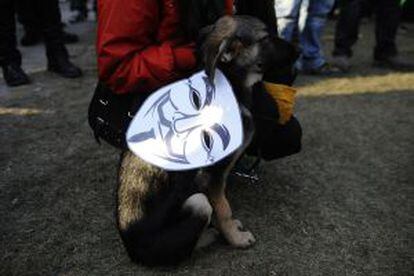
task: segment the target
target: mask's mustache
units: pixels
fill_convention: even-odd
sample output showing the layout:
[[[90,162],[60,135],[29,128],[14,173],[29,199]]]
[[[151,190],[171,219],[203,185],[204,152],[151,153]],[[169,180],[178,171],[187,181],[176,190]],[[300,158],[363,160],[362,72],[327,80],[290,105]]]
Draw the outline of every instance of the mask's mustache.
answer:
[[[174,116],[174,119],[172,123],[172,127],[176,133],[180,134],[186,132],[190,131],[203,125],[200,122],[200,115],[196,114],[198,115],[187,115],[183,117],[177,118],[179,116]],[[175,114],[180,114],[182,117],[182,113],[177,113]]]
[[[202,127],[207,129],[211,127],[218,122],[222,121],[223,111],[219,108],[212,106],[208,106],[201,110],[199,114],[193,115],[186,115],[180,118],[174,120],[173,125],[174,130],[178,133],[182,133],[196,128]]]

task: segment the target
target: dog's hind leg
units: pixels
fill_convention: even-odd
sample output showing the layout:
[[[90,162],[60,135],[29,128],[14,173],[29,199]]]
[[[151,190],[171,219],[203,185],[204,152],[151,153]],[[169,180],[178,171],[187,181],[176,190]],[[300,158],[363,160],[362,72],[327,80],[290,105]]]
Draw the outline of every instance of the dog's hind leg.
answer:
[[[201,193],[196,193],[187,198],[181,208],[177,213],[169,213],[170,218],[163,223],[158,219],[164,216],[157,210],[147,217],[130,225],[125,229],[120,231],[128,252],[131,258],[136,261],[149,266],[158,265],[175,265],[190,256],[202,234],[208,225],[211,219],[212,209],[206,196]]]
[[[197,242],[195,249],[200,249],[208,246],[217,240],[219,233],[215,228],[211,227],[209,227],[203,231],[198,241]]]
[[[168,173],[151,165],[137,157],[130,152],[125,152],[122,156],[119,170],[117,199],[117,216],[119,232],[130,257],[134,261],[149,265],[173,265],[184,259],[191,254],[199,238],[211,219],[212,208],[204,194],[200,193],[198,187],[194,182],[194,172]]]

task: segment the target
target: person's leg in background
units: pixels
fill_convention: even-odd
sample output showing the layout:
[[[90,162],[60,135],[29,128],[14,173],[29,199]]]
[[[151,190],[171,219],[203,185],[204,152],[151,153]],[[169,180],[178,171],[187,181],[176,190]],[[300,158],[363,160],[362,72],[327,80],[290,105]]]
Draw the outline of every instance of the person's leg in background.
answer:
[[[335,36],[335,41],[333,53],[333,64],[339,67],[343,72],[349,71],[350,67],[350,62],[349,60],[352,56],[352,47],[356,42],[358,38],[361,15],[362,9],[362,5],[364,0],[340,0],[340,12],[338,20],[336,25]]]
[[[376,10],[376,26],[375,30],[376,38],[376,45],[374,51],[374,60],[380,60],[392,56],[397,56],[396,38],[397,30],[399,25],[400,19],[401,9],[399,5],[399,1],[387,0],[378,0]]]
[[[62,26],[61,17],[58,0],[17,0],[22,4],[28,4],[27,2],[35,1],[35,12],[39,20],[45,43],[47,60],[48,60],[48,70],[67,78],[73,78],[80,77],[82,74],[81,70],[69,61],[69,54],[63,42],[62,33]]]
[[[34,11],[35,10],[34,6],[35,2],[33,1],[27,1],[24,6],[20,4],[19,1],[16,1],[16,10],[18,21],[23,25],[24,31],[23,37],[21,38],[20,42],[22,46],[30,46],[35,45],[41,42],[42,38],[39,21]]]
[[[19,22],[23,25],[24,29],[24,34],[20,41],[22,46],[32,46],[42,42],[43,38],[42,35],[41,24],[39,19],[36,13],[37,7],[35,7],[37,1],[24,1],[16,0],[16,10]],[[63,30],[63,22],[61,27],[63,42],[66,44],[75,43],[79,41],[79,37],[75,34],[67,32]]]
[[[278,32],[280,37],[290,42],[294,41],[294,36],[297,32],[299,16],[300,9],[302,0],[275,0],[275,8],[277,19]]]
[[[304,25],[300,30],[299,37],[299,41],[302,48],[302,55],[300,61],[300,65],[299,69],[305,73],[309,74],[324,75],[328,75],[339,72],[338,68],[332,66],[328,64],[323,54],[322,43],[321,39],[329,12],[330,12],[333,7],[335,0],[309,0],[309,4],[308,8]]]
[[[410,63],[399,58],[397,54],[396,37],[400,21],[401,12],[400,1],[392,0],[378,0],[376,10],[376,45],[374,51],[374,66],[395,70],[408,71],[414,70],[414,64]]]
[[[14,0],[2,0],[0,3],[0,66],[2,67],[3,75],[7,85],[12,86],[16,86],[26,84],[30,82],[29,78],[21,68],[21,55],[17,48],[16,32],[15,17],[15,11]]]
[[[18,0],[16,3],[17,13],[19,22],[23,25],[24,29],[24,34],[20,41],[22,46],[31,46],[35,45],[39,43],[43,40],[41,26],[40,22],[36,14],[37,7],[35,7],[36,1],[22,1]],[[63,30],[64,24],[62,23],[62,27],[61,29],[62,33],[62,38],[64,43],[67,44],[75,43],[79,41],[79,37],[77,35]]]

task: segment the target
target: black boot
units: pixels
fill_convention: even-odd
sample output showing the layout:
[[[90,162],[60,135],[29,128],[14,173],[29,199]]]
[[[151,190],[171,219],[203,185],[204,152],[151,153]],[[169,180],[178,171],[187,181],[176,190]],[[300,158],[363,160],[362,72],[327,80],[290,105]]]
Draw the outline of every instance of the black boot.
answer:
[[[68,78],[77,78],[82,76],[82,72],[81,69],[76,66],[72,63],[70,61],[67,55],[61,54],[56,54],[52,55],[48,55],[48,71],[50,71],[58,74],[63,77]]]
[[[30,80],[26,73],[25,73],[19,65],[13,64],[10,64],[2,66],[3,71],[3,75],[7,85],[10,86],[17,86],[26,84],[30,84]]]
[[[68,52],[64,44],[61,16],[58,1],[54,0],[48,1],[38,1],[44,3],[41,10],[44,18],[43,25],[43,32],[46,49],[46,53],[48,62],[48,70],[56,73],[66,78],[79,78],[82,74],[82,70],[70,62]]]

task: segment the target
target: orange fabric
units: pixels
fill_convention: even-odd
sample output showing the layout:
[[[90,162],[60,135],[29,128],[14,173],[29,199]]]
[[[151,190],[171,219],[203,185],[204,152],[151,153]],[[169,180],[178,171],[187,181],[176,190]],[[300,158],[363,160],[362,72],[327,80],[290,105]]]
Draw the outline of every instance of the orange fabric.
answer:
[[[266,91],[270,94],[277,104],[278,109],[279,113],[279,123],[283,125],[288,121],[289,121],[293,113],[294,103],[295,105],[295,99],[296,89],[286,85],[276,84],[268,82],[263,82],[265,87]]]

